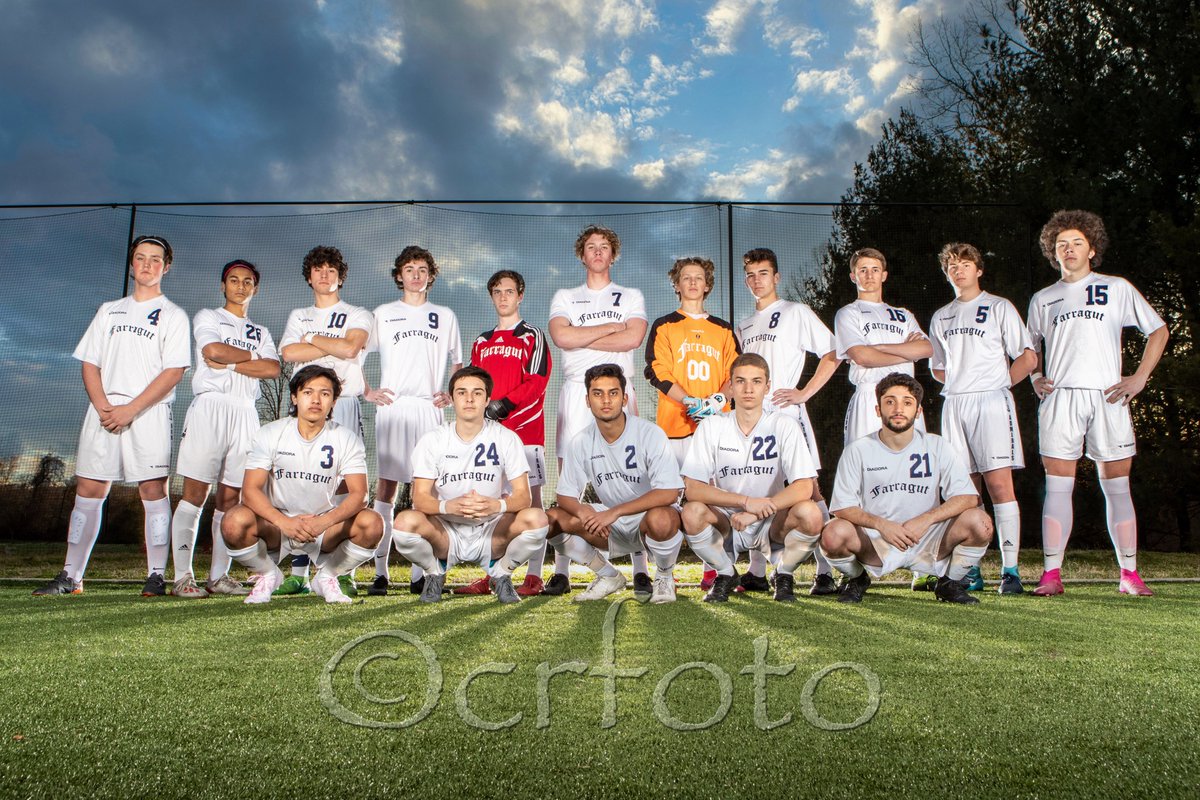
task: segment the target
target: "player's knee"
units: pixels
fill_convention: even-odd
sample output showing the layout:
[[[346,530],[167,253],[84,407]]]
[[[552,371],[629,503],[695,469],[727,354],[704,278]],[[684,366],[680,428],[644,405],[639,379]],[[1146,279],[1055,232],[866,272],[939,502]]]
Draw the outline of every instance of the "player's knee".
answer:
[[[704,529],[709,524],[708,517],[709,512],[706,505],[697,501],[689,501],[684,505],[681,515],[682,524],[686,534],[693,535]]]
[[[525,531],[547,527],[549,524],[548,514],[540,508],[533,507],[529,507],[518,512],[513,523]]]
[[[424,515],[410,509],[401,512],[395,516],[393,524],[393,529],[397,531],[413,531],[420,527],[424,520]]]
[[[817,535],[821,532],[823,523],[821,512],[814,501],[804,501],[793,506],[789,513],[788,530],[797,529],[808,536]]]
[[[381,515],[372,510],[363,510],[356,515],[352,528],[351,534],[356,544],[366,547],[374,547],[382,540],[384,526]]]
[[[241,549],[248,546],[253,538],[256,520],[255,514],[247,507],[239,504],[227,511],[221,522],[221,533],[228,547],[235,549]]]
[[[987,546],[991,541],[994,529],[992,521],[986,512],[979,508],[974,508],[964,512],[968,541],[971,546]]]
[[[140,482],[138,486],[139,498],[144,501],[153,501],[160,500],[166,497],[166,478],[159,480],[157,479]]]
[[[855,535],[854,526],[844,520],[833,518],[824,527],[821,533],[820,544],[822,551],[829,555],[840,557],[848,555],[851,538]]]
[[[548,536],[553,537],[558,535],[566,530],[567,523],[571,516],[564,510],[560,507],[556,506],[546,510],[547,523],[549,527]]]
[[[648,535],[655,540],[663,541],[676,535],[680,526],[679,516],[672,507],[657,507],[649,510],[644,517]]]

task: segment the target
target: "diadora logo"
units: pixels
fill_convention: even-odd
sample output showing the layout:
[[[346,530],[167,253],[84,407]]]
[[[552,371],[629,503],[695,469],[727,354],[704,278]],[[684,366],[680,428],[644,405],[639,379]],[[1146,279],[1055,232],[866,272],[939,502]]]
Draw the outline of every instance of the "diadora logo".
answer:
[[[448,453],[445,457],[449,460],[459,460],[460,457],[457,455],[452,453]]]
[[[883,471],[889,469],[885,466],[880,466],[876,467],[866,467],[866,471],[869,472],[879,471]]]
[[[719,446],[718,450],[725,452],[741,453],[741,450],[739,448],[735,448],[723,446]]]
[[[290,456],[294,457],[296,454],[293,452],[280,450],[277,455],[284,456]]]
[[[589,460],[594,460],[601,459],[605,458],[603,454],[595,454],[591,456],[590,456]]]

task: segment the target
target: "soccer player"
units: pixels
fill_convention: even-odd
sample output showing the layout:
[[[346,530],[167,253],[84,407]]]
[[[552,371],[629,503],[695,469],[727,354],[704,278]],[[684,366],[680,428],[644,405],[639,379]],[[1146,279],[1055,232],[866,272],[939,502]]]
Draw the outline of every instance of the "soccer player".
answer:
[[[143,597],[166,594],[164,574],[169,551],[171,511],[166,491],[171,447],[171,409],[175,388],[191,362],[187,314],[162,294],[161,283],[174,258],[170,244],[160,236],[138,236],[129,248],[128,269],[134,284],[133,295],[101,305],[72,356],[80,361],[84,387],[90,403],[83,421],[76,459],[76,498],[69,525],[64,569],[50,582],[34,591],[35,595],[78,594],[93,546],[98,538],[103,505],[113,481],[137,482],[145,513],[144,529],[149,573],[142,590]]]
[[[485,416],[500,423],[518,435],[522,442],[529,467],[529,479],[532,508],[542,508],[541,488],[546,477],[544,409],[545,392],[551,368],[551,357],[544,333],[523,319],[519,310],[526,289],[522,274],[512,270],[499,270],[488,279],[487,288],[497,314],[497,326],[478,335],[472,347],[471,364],[485,369],[494,380],[494,389]],[[530,557],[524,581],[515,588],[519,596],[539,595],[544,587],[541,575],[545,553],[544,549]],[[490,592],[489,578],[485,576],[467,586],[456,589],[455,594],[485,594]]]
[[[1120,277],[1092,272],[1101,262],[1109,240],[1100,217],[1087,211],[1057,211],[1040,232],[1042,254],[1059,270],[1062,279],[1032,296],[1029,309],[1029,329],[1040,364],[1031,377],[1039,399],[1039,448],[1046,471],[1046,494],[1043,515],[1044,572],[1033,594],[1042,596],[1062,594],[1061,565],[1073,522],[1072,497],[1077,460],[1085,453],[1096,463],[1107,508],[1107,523],[1121,572],[1119,592],[1134,595],[1153,595],[1137,573],[1137,521],[1128,482],[1136,446],[1128,404],[1144,389],[1165,348],[1169,332],[1161,318],[1132,284]],[[1131,376],[1122,377],[1121,338],[1125,326],[1137,326],[1147,338],[1138,368]]]
[[[314,302],[312,306],[291,311],[279,347],[283,360],[296,364],[296,370],[311,363],[332,368],[342,383],[333,420],[362,437],[360,398],[366,386],[362,368],[372,326],[372,317],[368,311],[342,301],[339,294],[349,271],[341,252],[335,247],[318,246],[307,252],[302,265],[302,275],[313,290]],[[292,560],[291,574],[278,589],[280,594],[307,593],[308,555],[299,552]]]
[[[447,569],[457,563],[476,562],[487,569],[498,602],[513,603],[521,601],[511,581],[512,572],[545,546],[548,522],[544,510],[530,506],[528,467],[519,436],[485,415],[493,387],[490,375],[478,366],[467,366],[456,371],[450,378],[449,387],[456,419],[426,434],[417,445],[413,458],[413,507],[395,518],[393,544],[407,560],[424,568],[425,580],[420,600],[427,603],[440,602]],[[507,497],[500,497],[506,484],[512,487]]]
[[[663,429],[638,417],[629,417],[623,409],[627,401],[626,377],[615,363],[590,367],[586,373],[587,403],[596,423],[578,434],[564,451],[564,465],[557,488],[557,506],[549,510],[549,543],[555,550],[592,569],[597,577],[575,601],[597,600],[624,589],[626,580],[599,551],[606,550],[612,557],[643,550],[642,538],[656,560],[656,571],[653,584],[646,573],[634,572],[634,597],[643,602],[666,603],[676,601],[673,571],[681,545],[680,516],[674,505],[683,487],[678,465]],[[579,499],[590,482],[600,502],[586,505]]]
[[[755,312],[737,326],[737,335],[742,351],[761,355],[767,362],[775,389],[764,401],[764,409],[769,413],[785,413],[797,420],[801,428],[815,468],[820,471],[821,461],[812,425],[805,403],[824,387],[840,364],[832,332],[806,304],[781,299],[777,293],[781,278],[776,254],[768,248],[755,248],[744,254],[743,259],[746,285],[756,302]],[[810,595],[827,595],[837,592],[830,566],[817,548],[813,551],[816,564],[816,576],[809,591]],[[799,388],[807,351],[820,359],[812,376],[803,388]],[[813,498],[826,522],[829,518],[828,507],[817,482],[813,481]]]
[[[276,563],[289,553],[304,552],[319,565],[313,584],[317,594],[330,604],[352,603],[339,584],[339,576],[348,575],[372,556],[384,530],[379,515],[364,507],[367,493],[366,453],[362,438],[354,431],[331,420],[342,384],[334,370],[312,363],[294,373],[288,385],[293,409],[288,417],[263,425],[253,436],[242,487],[242,502],[225,513],[221,528],[231,557],[258,577],[244,603],[265,604],[285,578]],[[346,493],[337,495],[338,487],[344,482]]]
[[[834,517],[822,530],[821,546],[830,562],[844,575],[838,601],[860,603],[872,580],[902,568],[937,576],[934,595],[941,601],[975,605],[980,600],[968,593],[963,581],[969,569],[983,557],[993,534],[991,520],[978,504],[978,495],[958,454],[942,437],[916,429],[915,422],[922,414],[923,387],[914,377],[903,373],[891,373],[876,384],[877,412],[883,422],[880,430],[852,441],[844,450],[837,469],[831,507]]]
[[[559,396],[556,441],[560,472],[564,445],[591,423],[593,418],[587,406],[584,378],[587,369],[601,363],[616,363],[626,375],[633,375],[633,351],[640,346],[646,334],[647,326],[644,298],[639,290],[613,283],[610,272],[620,253],[620,239],[614,231],[599,225],[590,225],[580,233],[575,243],[575,253],[585,269],[585,283],[578,287],[556,291],[551,303],[549,329],[550,338],[563,352],[564,381]],[[569,559],[559,555],[555,560],[555,573],[542,592],[550,596],[570,592]],[[636,571],[648,572],[646,557],[644,552],[632,554]],[[630,388],[626,413],[637,417],[636,393]]]
[[[374,330],[369,349],[379,351],[381,375],[379,388],[366,391],[366,398],[378,406],[375,423],[378,463],[375,509],[384,520],[384,535],[375,554],[375,577],[366,594],[386,596],[389,584],[389,563],[395,500],[399,483],[412,483],[413,450],[422,436],[444,423],[444,408],[451,402],[443,388],[448,363],[452,372],[462,367],[463,349],[457,317],[450,308],[428,302],[428,294],[440,271],[431,253],[423,248],[410,244],[395,259],[392,277],[403,296],[374,310]],[[415,566],[409,591],[420,592],[421,573]]]
[[[930,324],[930,336],[933,353],[930,364],[933,376],[943,383],[942,435],[968,467],[977,490],[985,483],[993,506],[1002,559],[1000,594],[1023,594],[1018,568],[1020,513],[1013,487],[1012,470],[1024,467],[1022,443],[1010,387],[1025,379],[1037,361],[1024,323],[1012,302],[982,290],[979,284],[984,262],[978,249],[967,243],[948,243],[939,254],[940,265],[957,298],[936,312]],[[966,581],[969,591],[984,588],[978,566],[971,568]]]
[[[708,602],[726,602],[737,573],[724,547],[724,537],[732,537],[734,558],[740,550],[750,552],[750,566],[738,585],[744,590],[767,591],[770,587],[765,574],[771,541],[784,545],[775,576],[775,600],[794,601],[794,568],[811,554],[818,542],[822,523],[821,513],[811,498],[816,471],[798,423],[790,415],[766,413],[763,404],[770,387],[769,367],[761,355],[746,353],[732,362],[731,385],[736,410],[705,419],[692,439],[682,470],[687,501],[681,515],[688,543],[695,554],[719,572],[704,600]]]
[[[227,575],[231,561],[220,529],[224,514],[238,502],[251,438],[260,425],[255,404],[260,394],[260,380],[277,378],[281,369],[271,332],[247,318],[249,303],[259,289],[260,273],[254,264],[238,258],[222,268],[221,284],[225,300],[223,308],[200,310],[192,320],[197,363],[192,380],[194,398],[186,416],[177,462],[177,474],[183,476],[183,495],[172,518],[172,544],[175,578],[172,595],[184,598],[203,598],[209,594],[246,595],[248,591]],[[212,562],[206,587],[197,586],[193,576],[193,557],[202,510],[212,483],[218,483],[212,524],[213,542]]]

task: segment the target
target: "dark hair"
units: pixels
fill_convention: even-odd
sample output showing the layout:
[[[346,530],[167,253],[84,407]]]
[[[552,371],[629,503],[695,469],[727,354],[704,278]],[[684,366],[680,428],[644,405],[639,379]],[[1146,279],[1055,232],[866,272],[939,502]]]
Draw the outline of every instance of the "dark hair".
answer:
[[[474,377],[480,379],[484,383],[486,392],[490,399],[494,386],[494,382],[491,375],[481,367],[473,365],[469,365],[460,368],[450,377],[449,384],[449,391],[452,395],[457,382],[464,379]]]
[[[221,276],[222,284],[231,270],[235,268],[244,268],[248,270],[252,273],[256,288],[260,282],[260,273],[256,266],[250,262],[242,259],[234,259],[223,266]]]
[[[777,274],[779,270],[777,257],[773,250],[766,248],[755,248],[746,252],[743,257],[743,267],[747,266],[751,264],[766,261],[772,265],[773,272]]]
[[[605,363],[590,367],[585,373],[584,380],[585,386],[585,390],[590,391],[591,386],[594,381],[600,378],[613,378],[617,379],[621,388],[622,392],[625,392],[627,384],[626,378],[620,366],[613,363]]]
[[[758,368],[764,371],[768,380],[770,380],[770,372],[768,363],[763,356],[756,353],[743,353],[733,360],[730,369],[730,378],[737,368],[744,366],[749,366]]]
[[[850,263],[850,270],[853,271],[860,260],[868,258],[876,259],[880,261],[883,271],[887,272],[887,263],[886,258],[880,250],[868,247],[856,250],[851,256]]]
[[[289,382],[289,396],[296,396],[305,385],[318,378],[326,378],[331,381],[333,389],[335,406],[342,390],[342,383],[333,369],[315,364],[310,364],[295,372]],[[297,416],[299,410],[293,403],[289,411],[290,416]],[[331,407],[328,418],[332,416],[333,408]]]
[[[523,277],[520,273],[513,270],[504,269],[496,272],[491,276],[487,282],[486,287],[489,294],[500,281],[506,278],[511,279],[515,282],[519,296],[525,293],[525,282]]]
[[[341,252],[337,248],[328,246],[318,246],[311,249],[303,259],[302,272],[304,279],[308,281],[313,268],[327,264],[338,270],[339,283],[344,282],[348,273],[348,266]]]
[[[686,257],[676,260],[668,273],[669,279],[675,287],[675,291],[679,295],[678,284],[683,268],[690,265],[696,265],[702,268],[707,286],[704,297],[707,298],[714,288],[715,276],[715,266],[711,260],[699,257]]]
[[[584,228],[577,238],[575,245],[575,254],[581,261],[583,258],[583,250],[587,239],[596,234],[604,236],[609,243],[613,252],[613,261],[615,262],[619,256],[620,252],[620,240],[616,233],[607,227],[593,224]]]
[[[435,281],[439,271],[438,267],[430,251],[417,245],[409,245],[404,248],[394,261],[394,267],[391,274],[397,286],[401,286],[400,274],[404,266],[417,261],[424,261],[429,271],[429,281],[426,287],[427,291]]]
[[[1051,218],[1042,229],[1039,238],[1039,243],[1043,254],[1055,269],[1059,268],[1055,253],[1056,237],[1064,231],[1073,229],[1082,232],[1094,254],[1090,263],[1093,268],[1098,267],[1101,263],[1109,241],[1103,222],[1100,216],[1092,212],[1081,210],[1059,210],[1053,214]]]
[[[135,238],[128,248],[127,266],[132,266],[132,259],[134,252],[139,245],[143,243],[151,243],[159,246],[164,250],[163,260],[166,265],[170,265],[173,261],[173,251],[168,241],[164,237],[153,235],[142,235]]]
[[[880,403],[884,394],[888,389],[898,386],[905,388],[913,395],[917,402],[918,406],[923,402],[924,387],[915,378],[904,373],[894,372],[884,377],[876,386],[877,403]]]

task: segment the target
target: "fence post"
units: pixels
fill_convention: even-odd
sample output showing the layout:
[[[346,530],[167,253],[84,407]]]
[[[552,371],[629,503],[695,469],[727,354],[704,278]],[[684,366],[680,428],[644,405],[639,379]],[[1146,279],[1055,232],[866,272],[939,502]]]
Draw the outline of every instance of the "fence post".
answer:
[[[733,202],[726,204],[727,222],[727,247],[729,290],[729,311],[728,322],[732,325],[736,325],[735,316],[735,292],[736,282],[734,278],[735,270],[734,266],[733,225]]]
[[[122,297],[125,297],[128,293],[129,272],[128,255],[133,242],[136,220],[137,204],[132,204],[131,211],[130,222],[127,237],[127,244],[125,253],[122,257],[123,261],[123,282]]]

